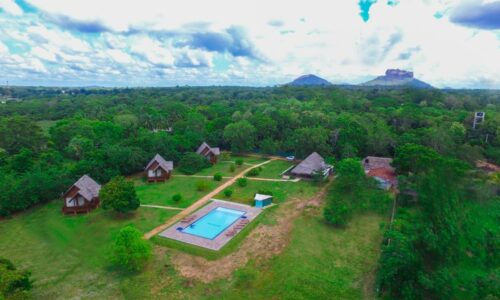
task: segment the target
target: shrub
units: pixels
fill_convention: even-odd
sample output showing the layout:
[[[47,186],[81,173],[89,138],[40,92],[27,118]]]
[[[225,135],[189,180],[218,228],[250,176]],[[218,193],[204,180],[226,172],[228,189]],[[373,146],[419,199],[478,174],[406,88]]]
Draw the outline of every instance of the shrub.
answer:
[[[103,209],[107,210],[111,208],[117,212],[122,213],[126,213],[130,211],[135,210],[140,206],[140,201],[136,194],[136,189],[135,191],[134,185],[131,181],[127,181],[123,176],[117,176],[112,179],[106,184],[102,188],[99,194]]]
[[[215,173],[213,177],[214,181],[221,181],[222,179],[222,174],[218,173]]]
[[[231,154],[228,152],[222,152],[220,155],[220,160],[223,161],[229,161],[231,158]]]
[[[30,279],[31,273],[26,271],[17,270],[10,260],[6,259],[0,257],[0,299],[31,299],[29,290],[30,291],[32,287],[32,283]]]
[[[234,172],[236,168],[235,164],[233,163],[229,165],[231,166],[229,168],[230,172]]]
[[[152,253],[151,246],[147,241],[142,238],[142,233],[132,226],[128,225],[120,230],[117,235],[114,242],[111,259],[114,264],[124,267],[131,271],[137,271],[141,269],[151,257]]]
[[[246,187],[248,184],[248,180],[245,178],[239,178],[237,181],[238,186],[242,187]]]
[[[182,199],[182,195],[179,193],[177,193],[172,196],[172,200],[175,202],[180,202]]]
[[[224,189],[224,195],[228,198],[230,198],[232,196],[233,192],[234,191],[230,189],[226,189],[225,191]]]
[[[250,170],[246,173],[246,176],[255,177],[253,176],[258,176],[260,173],[258,169],[256,168],[254,168]]]
[[[351,207],[345,202],[338,199],[334,200],[330,199],[330,203],[325,207],[324,212],[324,216],[326,221],[331,224],[337,226],[344,226],[347,224],[348,220],[351,215],[352,211]]]
[[[209,186],[207,182],[205,181],[199,181],[196,183],[196,187],[198,191],[204,191],[208,190]]]
[[[206,158],[193,152],[189,152],[189,153],[184,154],[179,163],[179,170],[185,174],[190,175],[192,175],[210,166],[210,164]]]
[[[244,160],[241,158],[237,158],[235,161],[236,165],[239,166],[243,165]]]
[[[268,195],[272,196],[273,194],[273,192],[269,190],[258,190],[258,193],[261,194]]]
[[[326,177],[324,176],[323,172],[319,171],[320,172],[316,171],[312,173],[312,178],[311,178],[313,183],[318,184],[322,183],[322,182],[326,181]]]

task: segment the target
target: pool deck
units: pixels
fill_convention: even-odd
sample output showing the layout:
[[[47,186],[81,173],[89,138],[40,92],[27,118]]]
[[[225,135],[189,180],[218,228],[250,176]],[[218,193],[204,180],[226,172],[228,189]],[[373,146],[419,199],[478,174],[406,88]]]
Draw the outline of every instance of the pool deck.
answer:
[[[237,221],[229,226],[216,237],[212,240],[190,234],[184,233],[177,230],[178,226],[184,228],[195,222],[217,207],[222,207],[237,210],[246,211],[245,215],[250,222],[254,220],[262,211],[262,209],[242,204],[220,200],[213,199],[209,204],[194,212],[191,216],[197,216],[188,223],[183,223],[179,221],[159,234],[160,236],[205,248],[213,250],[219,250],[242,230],[245,228],[238,230],[233,236],[227,236],[226,232],[233,230],[239,222]]]

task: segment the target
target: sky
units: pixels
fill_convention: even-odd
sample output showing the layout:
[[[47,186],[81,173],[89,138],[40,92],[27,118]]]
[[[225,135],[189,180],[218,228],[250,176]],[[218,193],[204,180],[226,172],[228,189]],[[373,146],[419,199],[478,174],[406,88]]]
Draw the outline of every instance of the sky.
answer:
[[[302,74],[315,74],[337,84],[355,84],[364,82],[384,73],[387,68],[398,68],[413,71],[416,77],[436,87],[473,88],[500,88],[500,0],[343,0],[339,1],[313,0],[304,1],[220,0],[201,1],[187,0],[178,1],[158,0],[125,1],[111,0],[0,0],[0,84],[67,86],[142,86],[221,85],[270,86],[289,82]]]

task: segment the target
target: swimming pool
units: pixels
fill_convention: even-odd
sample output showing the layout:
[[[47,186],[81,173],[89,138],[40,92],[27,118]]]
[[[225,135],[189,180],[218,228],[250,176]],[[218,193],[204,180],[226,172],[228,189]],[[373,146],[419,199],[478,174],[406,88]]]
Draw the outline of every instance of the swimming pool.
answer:
[[[216,237],[228,227],[242,217],[246,212],[222,207],[217,207],[198,220],[182,230],[182,232],[202,237],[208,239],[213,239]]]

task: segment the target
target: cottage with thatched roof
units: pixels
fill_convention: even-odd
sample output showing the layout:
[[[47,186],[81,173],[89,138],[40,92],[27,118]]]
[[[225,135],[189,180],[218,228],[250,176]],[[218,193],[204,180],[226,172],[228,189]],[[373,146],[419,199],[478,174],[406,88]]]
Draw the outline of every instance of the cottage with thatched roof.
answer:
[[[317,152],[313,152],[300,163],[292,169],[291,169],[290,173],[292,176],[304,178],[312,178],[314,174],[321,174],[325,177],[329,176],[332,171],[332,166],[326,164],[323,158]]]
[[[154,158],[148,163],[145,169],[146,170],[148,182],[162,182],[169,179],[173,170],[173,161],[166,161],[160,154],[156,154]]]
[[[68,214],[87,213],[91,210],[97,208],[99,205],[99,193],[101,186],[90,177],[86,175],[84,175],[76,182],[64,193],[63,197],[64,201],[64,205],[62,209],[63,213]]]
[[[211,147],[205,142],[203,142],[198,148],[196,152],[197,153],[205,157],[213,164],[217,163],[217,159],[220,154],[220,149],[217,147]]]
[[[380,157],[368,156],[362,160],[363,167],[366,175],[373,178],[379,182],[379,187],[383,189],[388,190],[397,186],[397,176],[394,167],[391,166],[393,160],[392,158]]]

